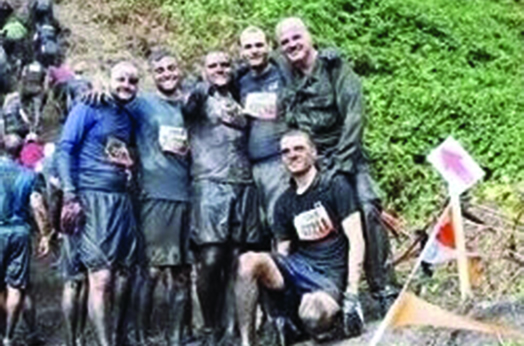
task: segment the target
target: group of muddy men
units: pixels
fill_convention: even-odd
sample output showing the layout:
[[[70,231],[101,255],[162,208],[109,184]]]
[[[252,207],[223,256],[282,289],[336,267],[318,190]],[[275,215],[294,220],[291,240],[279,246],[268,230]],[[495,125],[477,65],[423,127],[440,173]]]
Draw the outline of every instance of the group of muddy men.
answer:
[[[396,296],[389,260],[389,240],[381,218],[382,209],[371,178],[362,140],[365,124],[361,83],[346,61],[334,50],[317,50],[305,22],[298,18],[281,19],[274,32],[278,49],[271,52],[269,40],[260,28],[249,26],[239,37],[241,64],[235,64],[227,51],[210,51],[202,60],[202,77],[192,79],[184,74],[176,54],[164,47],[153,48],[148,56],[150,72],[157,90],[146,93],[138,92],[141,74],[134,62],[122,60],[112,65],[108,88],[92,90],[89,82],[59,64],[60,58],[35,43],[30,61],[5,48],[6,63],[20,84],[16,94],[5,99],[1,123],[0,194],[0,256],[6,320],[3,344],[11,346],[18,321],[32,310],[31,292],[39,288],[29,285],[32,230],[39,230],[37,255],[44,256],[59,242],[59,269],[64,279],[62,302],[68,345],[85,344],[83,328],[88,316],[99,345],[150,344],[156,284],[165,283],[166,308],[162,312],[165,339],[169,345],[184,345],[193,336],[191,291],[194,284],[203,322],[195,341],[203,345],[257,345],[257,327],[273,332],[275,344],[285,345],[309,336],[319,342],[361,335],[365,324],[359,297],[360,272],[363,267],[370,293],[384,312]],[[42,139],[40,113],[48,87],[61,102],[62,124],[56,147]],[[45,23],[58,32],[56,20]],[[26,320],[35,325],[34,314]]]

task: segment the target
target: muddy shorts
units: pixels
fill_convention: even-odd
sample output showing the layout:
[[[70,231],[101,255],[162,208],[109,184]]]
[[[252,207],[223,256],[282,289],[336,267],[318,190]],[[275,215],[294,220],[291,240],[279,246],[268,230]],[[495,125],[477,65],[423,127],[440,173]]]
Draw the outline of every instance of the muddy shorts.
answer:
[[[31,235],[29,226],[25,225],[18,225],[16,226],[0,226],[0,274],[2,277],[2,286],[7,285],[14,288],[22,289],[28,286],[29,280],[29,276],[31,253]]]
[[[189,244],[189,203],[185,202],[171,201],[159,199],[146,199],[141,201],[140,206],[139,226],[144,238],[145,246],[146,264],[149,266],[171,266],[187,264],[189,260],[188,252]]]
[[[69,235],[63,234],[61,244],[59,265],[62,276],[65,281],[73,281],[82,280],[86,278],[87,272],[87,268],[81,263],[79,255],[80,235],[78,234]]]
[[[273,224],[274,209],[276,202],[280,196],[289,186],[289,174],[286,170],[279,156],[255,163],[252,165],[253,172],[253,178],[258,191],[262,211],[261,218],[264,224],[269,230],[272,228]]]
[[[192,215],[191,220],[191,240],[195,245],[233,243],[243,245],[258,244],[261,240],[257,192],[254,184],[234,184],[213,182],[205,180],[193,183]]]
[[[103,269],[125,269],[133,266],[138,262],[139,238],[132,207],[131,201],[128,195],[124,193],[112,193],[96,191],[82,191],[79,195],[86,217],[85,227],[77,234],[70,236],[65,236],[66,240],[63,247],[63,253],[69,251],[67,255],[62,257],[64,274],[72,279],[77,273],[87,270],[93,272]]]

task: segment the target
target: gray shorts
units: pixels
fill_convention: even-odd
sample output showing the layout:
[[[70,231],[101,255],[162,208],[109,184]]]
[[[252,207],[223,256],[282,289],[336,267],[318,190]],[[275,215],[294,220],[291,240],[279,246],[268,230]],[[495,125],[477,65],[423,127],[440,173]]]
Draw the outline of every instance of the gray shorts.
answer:
[[[173,266],[185,264],[189,262],[188,250],[189,246],[189,202],[172,201],[159,199],[147,199],[140,202],[140,211],[139,224],[144,238],[146,262],[147,266]]]
[[[139,247],[139,239],[130,198],[126,193],[112,193],[97,191],[80,191],[79,197],[86,216],[86,225],[77,235],[65,236],[66,240],[64,244],[62,254],[66,251],[66,256],[62,256],[65,278],[72,278],[83,271],[87,270],[93,272],[103,269],[127,269],[137,264]]]
[[[273,226],[274,210],[276,202],[282,193],[288,188],[290,177],[279,156],[278,156],[252,164],[253,178],[258,191],[261,207],[261,219],[266,226],[271,230]]]
[[[254,184],[240,184],[220,183],[207,180],[203,180],[193,183],[191,227],[191,239],[196,245],[234,243],[238,245],[247,244],[258,244],[261,240],[257,192]]]
[[[11,287],[21,289],[26,288],[29,282],[29,274],[31,254],[31,235],[29,225],[17,225],[15,226],[0,226],[0,273],[2,282],[2,286],[7,285]]]

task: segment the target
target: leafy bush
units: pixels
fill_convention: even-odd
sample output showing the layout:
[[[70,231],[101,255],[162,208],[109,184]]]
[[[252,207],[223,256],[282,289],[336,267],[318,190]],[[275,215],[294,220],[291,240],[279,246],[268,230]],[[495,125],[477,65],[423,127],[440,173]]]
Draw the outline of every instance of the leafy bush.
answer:
[[[336,46],[352,63],[363,80],[367,102],[368,126],[365,139],[379,184],[385,194],[387,204],[412,220],[422,220],[442,198],[444,184],[424,159],[430,150],[450,135],[458,139],[488,172],[487,178],[495,183],[522,180],[524,176],[524,84],[522,64],[523,60],[524,12],[521,2],[506,0],[431,0],[303,0],[132,0],[127,6],[160,7],[163,14],[169,17],[169,27],[176,39],[174,43],[184,60],[192,61],[209,49],[220,47],[236,51],[236,40],[242,29],[249,24],[259,25],[271,35],[278,20],[289,15],[301,16],[310,26],[319,46]]]

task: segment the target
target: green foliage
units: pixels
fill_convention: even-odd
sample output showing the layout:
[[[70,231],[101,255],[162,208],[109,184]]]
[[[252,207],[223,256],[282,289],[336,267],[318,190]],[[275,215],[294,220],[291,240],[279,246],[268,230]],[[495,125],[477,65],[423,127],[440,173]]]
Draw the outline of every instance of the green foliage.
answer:
[[[365,139],[379,184],[386,195],[386,202],[413,221],[422,221],[442,198],[445,185],[424,159],[429,151],[451,134],[464,145],[488,172],[488,179],[495,183],[522,180],[524,176],[524,88],[523,63],[524,12],[521,2],[506,0],[331,0],[327,1],[313,0],[133,0],[134,4],[159,6],[169,18],[179,52],[184,59],[194,59],[209,49],[220,47],[233,50],[239,33],[248,24],[260,25],[272,37],[277,20],[290,15],[303,17],[310,27],[319,46],[336,46],[350,60],[363,80],[367,102],[368,126]]]

